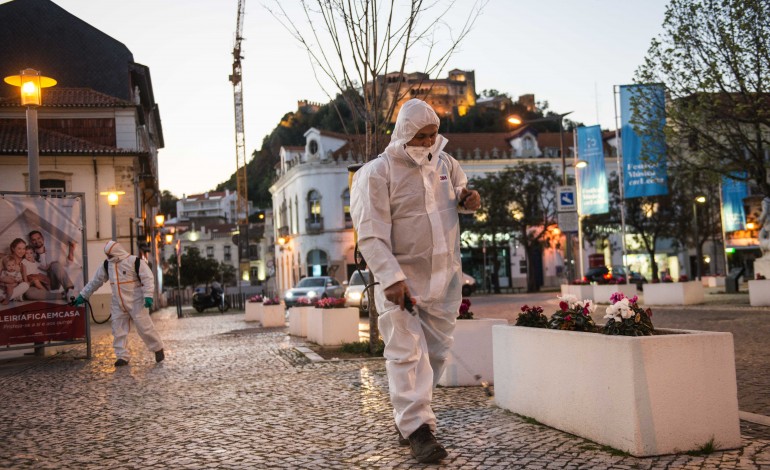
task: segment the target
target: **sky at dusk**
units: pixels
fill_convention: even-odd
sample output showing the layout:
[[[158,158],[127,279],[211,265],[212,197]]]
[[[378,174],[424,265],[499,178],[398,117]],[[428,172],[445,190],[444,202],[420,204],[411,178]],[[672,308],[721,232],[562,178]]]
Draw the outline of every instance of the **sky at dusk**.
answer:
[[[570,118],[588,125],[601,124],[603,128],[615,129],[613,85],[630,83],[653,38],[660,34],[667,0],[620,2],[616,0],[542,0],[537,2],[516,0],[490,0],[475,26],[438,77],[455,68],[475,71],[477,93],[493,88],[515,97],[532,92],[538,101],[547,100],[553,112],[574,111]],[[230,79],[238,0],[53,0],[56,4],[127,46],[138,63],[149,66],[163,127],[165,146],[159,153],[160,187],[178,196],[204,192],[229,178],[236,168],[232,85]],[[276,6],[271,0],[247,0],[243,32],[243,86],[247,156],[257,149],[286,112],[295,111],[298,99],[326,102],[333,89],[316,80],[306,52],[265,8]],[[459,0],[445,20],[457,25],[468,15],[471,0]],[[284,0],[280,3],[299,25],[304,21],[298,0]],[[407,72],[423,70],[419,55],[405,67]],[[55,71],[43,69],[42,73],[55,78]]]

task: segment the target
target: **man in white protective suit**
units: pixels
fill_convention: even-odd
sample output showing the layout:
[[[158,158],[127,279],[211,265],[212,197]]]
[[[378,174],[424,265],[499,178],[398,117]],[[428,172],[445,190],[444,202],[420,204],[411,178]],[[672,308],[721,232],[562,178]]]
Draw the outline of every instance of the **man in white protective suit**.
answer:
[[[374,297],[379,316],[378,324],[385,343],[384,353],[391,400],[400,443],[410,445],[412,455],[421,463],[435,462],[447,456],[446,449],[435,439],[436,419],[431,407],[432,393],[442,374],[446,357],[453,341],[453,334],[461,298],[462,276],[461,272],[459,212],[471,213],[481,206],[479,192],[466,189],[467,177],[457,161],[442,150],[448,141],[438,133],[439,118],[428,103],[412,98],[401,107],[389,145],[379,157],[367,163],[355,173],[352,185],[351,212],[358,235],[359,248],[377,283]]]
[[[143,260],[136,264],[137,257],[129,254],[118,242],[108,241],[104,249],[108,262],[97,269],[91,281],[83,288],[75,301],[75,305],[81,305],[100,287],[109,280],[112,290],[112,299],[110,308],[112,331],[114,338],[113,345],[117,359],[114,365],[118,367],[127,365],[130,357],[127,347],[127,339],[130,328],[130,321],[133,320],[139,335],[149,350],[154,352],[156,363],[164,360],[163,344],[149,314],[149,309],[153,302],[154,278],[150,268]]]

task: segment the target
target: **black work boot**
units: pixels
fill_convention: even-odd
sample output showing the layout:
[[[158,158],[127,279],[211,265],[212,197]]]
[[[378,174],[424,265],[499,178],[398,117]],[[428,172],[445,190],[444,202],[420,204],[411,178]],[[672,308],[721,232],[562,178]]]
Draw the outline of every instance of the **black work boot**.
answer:
[[[165,357],[163,349],[160,350],[155,352],[155,357],[156,363],[158,363],[164,360]]]
[[[128,361],[127,361],[123,359],[118,359],[114,364],[114,366],[119,367],[128,365]]]
[[[444,447],[437,442],[428,424],[423,424],[415,431],[408,438],[411,449],[411,453],[419,463],[431,463],[436,462],[444,458],[448,455]]]
[[[400,431],[396,424],[395,428],[398,436],[398,441],[399,445],[404,446],[410,445],[409,444],[409,439],[403,436]]]

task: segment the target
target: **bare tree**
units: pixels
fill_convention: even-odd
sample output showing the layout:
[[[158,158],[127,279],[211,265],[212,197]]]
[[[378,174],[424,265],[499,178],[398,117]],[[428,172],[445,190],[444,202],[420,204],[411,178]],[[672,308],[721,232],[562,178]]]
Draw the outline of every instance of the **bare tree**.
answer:
[[[440,73],[461,42],[469,33],[488,0],[476,0],[470,2],[435,0],[383,1],[369,0],[301,0],[305,21],[301,23],[289,16],[280,1],[275,0],[276,9],[268,9],[304,48],[308,54],[317,81],[332,102],[332,95],[340,94],[364,124],[364,147],[359,150],[367,162],[380,148],[380,139],[392,117],[397,103],[409,90],[404,86],[404,71],[407,64],[421,54],[425,61],[421,71],[428,76]],[[454,28],[447,23],[446,19],[450,10],[464,9],[469,5],[468,12],[459,28]],[[387,100],[383,92],[384,76],[389,73],[396,78],[394,99]],[[326,88],[322,79],[330,81],[336,89],[332,92]],[[347,134],[361,134],[361,129],[346,129]]]
[[[428,76],[440,73],[463,39],[467,36],[488,0],[476,0],[469,2],[434,0],[387,1],[369,0],[301,0],[305,21],[301,23],[288,15],[281,1],[275,0],[275,9],[268,9],[307,51],[317,81],[335,107],[347,134],[360,134],[360,129],[349,129],[333,99],[332,94],[342,96],[363,124],[365,137],[362,148],[357,149],[366,162],[381,149],[380,139],[392,117],[397,103],[408,91],[404,86],[404,71],[410,59],[414,59],[420,49],[425,52],[425,62],[422,72]],[[370,350],[374,353],[379,339],[376,307],[370,302]],[[453,28],[446,21],[449,12],[471,4],[470,10],[459,29]],[[388,100],[382,91],[386,81],[384,77],[392,68],[396,69],[396,86],[392,99]],[[336,89],[331,93],[323,84],[322,77],[331,82]]]

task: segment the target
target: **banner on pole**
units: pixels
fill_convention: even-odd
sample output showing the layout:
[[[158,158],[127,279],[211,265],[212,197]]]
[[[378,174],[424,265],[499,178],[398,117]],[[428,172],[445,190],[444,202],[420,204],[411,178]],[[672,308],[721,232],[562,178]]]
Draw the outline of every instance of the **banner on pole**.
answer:
[[[85,307],[67,306],[67,295],[77,295],[84,285],[83,274],[82,219],[83,215],[80,197],[67,196],[43,197],[36,195],[4,193],[0,199],[0,332],[0,345],[6,345],[82,339],[86,337],[86,322]]]
[[[733,173],[735,179],[723,175],[721,184],[723,211],[724,232],[731,232],[745,229],[746,221],[746,217],[743,203],[743,199],[748,196],[748,188],[745,181],[746,173]]]
[[[622,85],[620,89],[621,136],[621,145],[623,165],[623,180],[624,198],[664,195],[668,194],[664,128],[665,124],[665,93],[662,85]]]
[[[607,178],[606,173],[601,129],[599,125],[587,127],[577,127],[578,158],[587,162],[587,167],[577,169],[580,204],[579,210],[582,215],[600,214],[609,212],[609,198]]]

